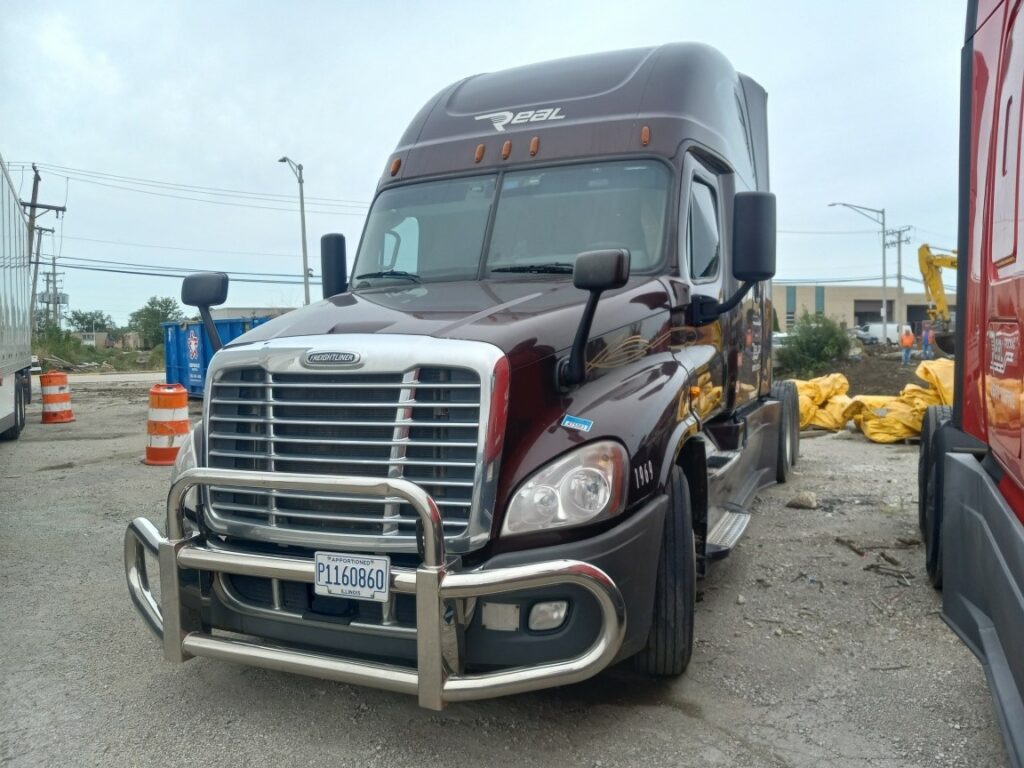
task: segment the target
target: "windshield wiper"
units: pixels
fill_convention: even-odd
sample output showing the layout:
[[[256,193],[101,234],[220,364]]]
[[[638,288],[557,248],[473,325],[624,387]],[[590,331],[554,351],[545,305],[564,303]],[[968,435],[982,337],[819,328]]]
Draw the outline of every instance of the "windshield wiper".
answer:
[[[382,278],[398,278],[407,279],[417,283],[421,282],[420,277],[416,274],[400,270],[388,270],[376,272],[366,273],[355,276],[357,279]]]
[[[572,274],[574,266],[572,263],[556,262],[543,264],[528,264],[497,267],[490,270],[494,272],[535,273],[549,273]]]

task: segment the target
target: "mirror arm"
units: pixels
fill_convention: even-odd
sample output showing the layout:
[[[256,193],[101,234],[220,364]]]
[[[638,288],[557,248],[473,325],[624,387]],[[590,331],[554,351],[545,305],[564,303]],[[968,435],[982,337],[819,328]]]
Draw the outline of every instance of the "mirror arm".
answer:
[[[567,359],[563,359],[559,367],[559,376],[561,387],[568,388],[579,384],[584,381],[586,374],[586,367],[585,352],[598,302],[601,292],[596,290],[590,292],[572,347],[570,354]]]
[[[213,351],[216,352],[220,350],[223,345],[217,328],[213,319],[209,306],[200,306],[198,308]]]
[[[735,308],[755,284],[753,281],[745,281],[738,290],[724,302],[719,302],[712,297],[700,296],[693,296],[691,305],[692,309],[692,323],[699,326],[710,322]]]

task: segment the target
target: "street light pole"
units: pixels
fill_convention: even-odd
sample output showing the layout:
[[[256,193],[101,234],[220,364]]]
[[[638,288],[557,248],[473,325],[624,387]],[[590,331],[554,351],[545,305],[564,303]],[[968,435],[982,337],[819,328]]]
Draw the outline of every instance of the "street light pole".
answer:
[[[297,164],[286,156],[279,158],[279,162],[287,163],[297,178],[299,186],[301,233],[302,252],[303,262],[303,277],[305,300],[305,305],[310,305],[310,295],[309,272],[304,203],[304,189],[303,166],[301,163]]]
[[[883,329],[883,343],[888,343],[887,327],[888,323],[887,288],[886,239],[886,214],[884,208],[878,209],[841,202],[828,203],[830,207],[837,206],[846,207],[870,219],[881,226],[882,252],[882,265],[883,269],[882,280],[882,309],[881,313]]]

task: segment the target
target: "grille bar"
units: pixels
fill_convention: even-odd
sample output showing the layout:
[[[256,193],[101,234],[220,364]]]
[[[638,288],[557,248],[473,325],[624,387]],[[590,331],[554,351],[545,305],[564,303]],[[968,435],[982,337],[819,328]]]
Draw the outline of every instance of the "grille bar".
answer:
[[[431,408],[438,408],[479,409],[479,403],[470,403],[459,401],[422,401],[412,400],[393,402],[360,402],[343,400],[333,401],[285,400],[279,399],[215,398],[211,401],[213,405],[279,406],[317,408],[332,408],[336,407],[353,408],[373,408],[378,409],[393,406]]]
[[[480,425],[476,422],[457,421],[459,422],[417,420],[395,421],[339,421],[333,420],[329,422],[332,426],[349,426],[382,427],[392,428],[396,426],[432,426],[476,428]],[[278,418],[263,418],[242,416],[232,417],[228,416],[212,415],[209,420],[250,424],[261,424],[272,423],[284,425],[295,425],[304,426],[323,425],[325,421]],[[217,436],[232,437],[237,433],[221,434]]]
[[[361,504],[372,504],[401,503],[401,498],[383,497],[362,497],[308,494],[296,492],[289,492],[289,498],[312,500],[326,500],[344,502],[357,502]],[[468,507],[472,505],[470,501],[434,501],[439,506],[455,506]],[[270,495],[270,491],[255,489],[247,489],[243,492],[247,495]],[[230,490],[234,492],[242,493],[241,489],[229,489],[215,486],[213,490],[224,491]]]
[[[218,449],[211,449],[208,455],[232,458],[261,459],[266,460],[272,458],[278,461],[299,461],[319,463],[347,464],[373,466],[426,466],[437,467],[470,468],[475,467],[475,462],[461,462],[420,460],[401,458],[376,460],[341,457],[284,454],[280,453],[272,454],[260,454],[242,451],[229,451]],[[468,484],[473,485],[471,480]]]

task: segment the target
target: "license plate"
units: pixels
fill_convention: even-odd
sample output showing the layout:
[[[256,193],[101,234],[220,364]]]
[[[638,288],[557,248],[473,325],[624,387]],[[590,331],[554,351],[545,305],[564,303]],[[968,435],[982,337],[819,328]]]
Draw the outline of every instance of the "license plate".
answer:
[[[372,556],[327,552],[315,552],[315,577],[314,590],[316,594],[320,595],[381,602],[386,602],[389,597],[389,580],[390,558],[385,556]]]

